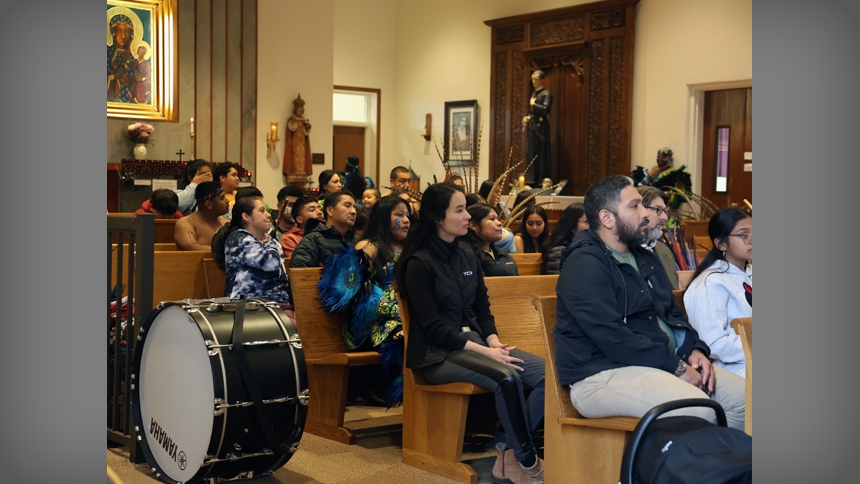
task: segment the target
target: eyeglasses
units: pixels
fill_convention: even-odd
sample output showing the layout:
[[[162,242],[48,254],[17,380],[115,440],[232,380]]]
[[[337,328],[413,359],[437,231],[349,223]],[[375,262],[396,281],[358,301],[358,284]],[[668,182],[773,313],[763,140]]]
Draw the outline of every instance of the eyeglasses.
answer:
[[[652,210],[656,213],[657,216],[660,216],[664,214],[664,213],[668,213],[668,209],[664,207],[653,207],[645,206],[645,208]]]
[[[750,245],[752,242],[752,233],[750,232],[745,232],[747,233],[735,234],[727,234],[730,236],[740,237],[743,241],[745,244]]]

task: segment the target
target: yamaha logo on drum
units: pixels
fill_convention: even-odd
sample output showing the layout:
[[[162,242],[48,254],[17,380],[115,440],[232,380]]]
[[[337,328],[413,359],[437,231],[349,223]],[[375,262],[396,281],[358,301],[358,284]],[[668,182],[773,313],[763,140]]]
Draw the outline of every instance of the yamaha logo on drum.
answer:
[[[187,465],[187,459],[185,453],[178,450],[178,446],[167,434],[155,420],[151,417],[150,432],[155,442],[156,440],[168,455],[171,458],[178,464],[180,470],[184,470]]]

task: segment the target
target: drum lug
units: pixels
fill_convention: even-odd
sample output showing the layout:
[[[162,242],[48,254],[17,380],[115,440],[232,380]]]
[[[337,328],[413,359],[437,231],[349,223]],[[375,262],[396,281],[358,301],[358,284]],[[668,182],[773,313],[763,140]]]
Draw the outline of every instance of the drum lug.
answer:
[[[208,356],[218,356],[221,352],[220,348],[225,345],[216,345],[215,341],[209,340],[204,341],[208,349]]]
[[[217,398],[215,399],[214,400],[214,416],[218,416],[223,415],[226,409],[225,410],[224,404],[226,403],[223,399]]]
[[[297,349],[302,349],[301,338],[297,335],[293,336],[289,340],[290,345]]]
[[[295,453],[298,449],[299,445],[299,442],[295,442],[290,446],[289,450],[291,453]]]
[[[309,389],[304,389],[299,393],[298,397],[299,403],[306,406],[308,405],[309,397]]]

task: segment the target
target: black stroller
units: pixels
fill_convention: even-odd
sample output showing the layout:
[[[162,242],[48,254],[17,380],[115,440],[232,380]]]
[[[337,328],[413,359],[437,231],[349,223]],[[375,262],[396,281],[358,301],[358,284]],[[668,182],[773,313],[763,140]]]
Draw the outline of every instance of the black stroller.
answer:
[[[621,484],[744,484],[752,482],[752,437],[739,430],[728,428],[724,409],[716,402],[709,399],[686,399],[667,402],[657,406],[644,415],[630,437],[623,456],[621,474]],[[673,416],[657,419],[660,415],[673,410],[696,406],[711,407],[716,412],[717,426],[701,418],[689,416]]]

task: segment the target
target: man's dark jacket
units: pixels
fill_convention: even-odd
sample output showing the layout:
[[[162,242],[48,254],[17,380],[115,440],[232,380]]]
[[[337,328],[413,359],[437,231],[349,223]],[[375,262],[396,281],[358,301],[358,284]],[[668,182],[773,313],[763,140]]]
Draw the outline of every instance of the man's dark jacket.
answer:
[[[686,362],[694,349],[698,349],[707,357],[710,353],[708,346],[700,340],[677,304],[668,279],[657,255],[641,247],[630,247],[639,269],[639,273],[630,265],[617,261],[604,243],[593,230],[579,232],[562,256],[562,267],[557,286],[558,301],[555,334],[556,355],[560,384],[572,384],[602,371],[629,366],[641,366],[658,368],[674,374],[681,357]],[[661,329],[656,318],[657,313],[673,329],[678,347],[675,354],[668,347],[669,338]]]
[[[328,227],[321,221],[317,219],[309,219],[305,225],[305,234],[293,253],[290,263],[290,268],[311,267],[320,267],[325,262],[325,258],[333,251],[345,249],[355,244],[355,231],[351,228],[344,236],[334,227]]]

